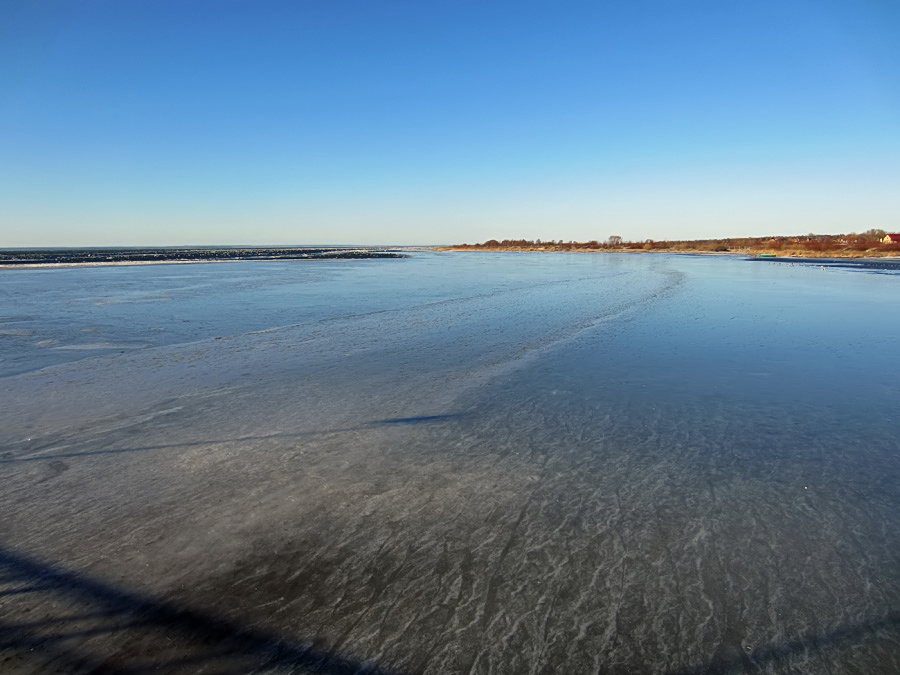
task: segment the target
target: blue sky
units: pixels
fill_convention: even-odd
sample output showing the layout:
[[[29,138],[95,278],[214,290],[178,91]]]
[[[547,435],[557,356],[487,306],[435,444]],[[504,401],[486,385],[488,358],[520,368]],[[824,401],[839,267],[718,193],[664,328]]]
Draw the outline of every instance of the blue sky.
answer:
[[[540,2],[341,0],[306,2],[167,0],[5,0],[0,5],[0,246],[330,243],[450,243],[494,238],[603,239],[614,233],[633,240],[900,229],[900,4],[897,0]]]

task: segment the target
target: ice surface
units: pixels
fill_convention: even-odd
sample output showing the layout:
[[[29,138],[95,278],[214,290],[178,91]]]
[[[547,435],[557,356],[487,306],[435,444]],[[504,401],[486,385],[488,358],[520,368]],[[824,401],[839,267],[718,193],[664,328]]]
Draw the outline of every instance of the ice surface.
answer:
[[[900,353],[894,345],[900,324],[897,276],[716,258],[651,255],[423,254],[404,260],[26,271],[1,274],[4,324],[0,342],[7,369],[0,395],[0,636],[0,670],[14,672],[154,667],[170,672],[236,671],[433,673],[612,672],[895,672],[900,669],[900,444]],[[132,345],[103,353],[33,347],[46,339],[65,346]]]

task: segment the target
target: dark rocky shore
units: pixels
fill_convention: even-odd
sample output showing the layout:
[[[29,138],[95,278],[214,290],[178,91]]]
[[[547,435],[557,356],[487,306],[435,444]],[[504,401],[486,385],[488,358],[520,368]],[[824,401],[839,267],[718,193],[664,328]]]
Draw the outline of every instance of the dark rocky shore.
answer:
[[[0,250],[0,265],[71,264],[98,263],[130,263],[223,261],[230,260],[282,260],[339,259],[400,258],[403,254],[375,248],[297,248],[285,247],[279,248],[235,247],[215,248],[202,247],[198,248],[144,248],[122,249],[118,248],[36,249]]]

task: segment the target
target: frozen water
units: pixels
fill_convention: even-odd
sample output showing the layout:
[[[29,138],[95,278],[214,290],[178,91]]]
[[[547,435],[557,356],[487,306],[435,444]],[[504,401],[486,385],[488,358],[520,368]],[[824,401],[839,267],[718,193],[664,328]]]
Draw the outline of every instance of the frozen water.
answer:
[[[890,273],[662,255],[421,254],[407,260],[268,263],[12,271],[0,275],[4,385],[0,395],[0,566],[1,632],[0,670],[13,672],[151,666],[172,672],[277,669],[287,672],[506,673],[537,672],[895,672],[900,670],[900,422],[899,277]]]

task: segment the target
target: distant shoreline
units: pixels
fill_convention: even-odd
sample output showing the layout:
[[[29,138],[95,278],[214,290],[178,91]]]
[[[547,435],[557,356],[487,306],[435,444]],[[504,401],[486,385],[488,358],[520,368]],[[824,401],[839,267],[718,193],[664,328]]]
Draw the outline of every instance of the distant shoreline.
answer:
[[[68,249],[15,249],[0,250],[0,269],[41,269],[168,264],[189,264],[246,261],[289,261],[387,259],[406,258],[405,254],[384,248],[369,247],[343,248],[335,247],[283,248],[158,248],[116,249],[94,248]]]
[[[520,239],[489,239],[482,243],[450,245],[437,250],[456,251],[627,253],[672,253],[706,255],[712,254],[772,258],[900,258],[900,233],[891,233],[878,229],[871,229],[863,233],[833,234],[782,235],[759,237],[734,237],[715,239],[628,241],[617,235],[612,235],[605,241],[594,240],[583,242],[556,240],[549,241]]]
[[[593,248],[568,249],[551,246],[533,247],[477,247],[450,246],[446,247],[435,247],[435,250],[445,252],[542,253],[586,254],[663,254],[748,257],[758,258],[817,259],[856,259],[877,258],[900,259],[900,254],[895,252],[875,251],[842,251],[838,250],[824,251],[747,249],[730,249],[726,251],[714,251],[699,249],[661,249]]]

